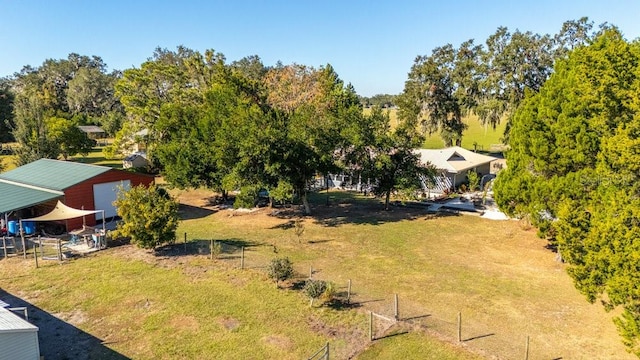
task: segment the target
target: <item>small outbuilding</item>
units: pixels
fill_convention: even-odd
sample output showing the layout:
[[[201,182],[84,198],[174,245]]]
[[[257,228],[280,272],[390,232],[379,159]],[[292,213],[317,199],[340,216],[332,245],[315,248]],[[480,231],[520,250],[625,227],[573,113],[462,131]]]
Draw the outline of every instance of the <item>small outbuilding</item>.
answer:
[[[40,352],[38,338],[38,327],[28,322],[4,307],[0,307],[0,360],[40,360]]]
[[[137,152],[127,156],[123,160],[123,168],[128,169],[146,169],[149,167],[150,163],[147,158],[146,153],[142,152]]]
[[[106,133],[101,127],[94,125],[86,125],[84,126],[78,126],[79,129],[86,134],[90,139],[94,140],[98,143],[106,143]]]

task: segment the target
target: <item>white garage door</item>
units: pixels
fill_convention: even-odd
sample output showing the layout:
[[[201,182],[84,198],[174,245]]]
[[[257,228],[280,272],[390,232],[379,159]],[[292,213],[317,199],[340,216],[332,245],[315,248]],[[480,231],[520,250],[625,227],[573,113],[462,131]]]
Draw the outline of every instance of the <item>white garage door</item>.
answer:
[[[115,207],[113,203],[117,198],[118,190],[121,186],[124,190],[129,190],[131,186],[130,180],[124,180],[120,181],[93,185],[94,200],[95,210],[104,210],[105,218],[110,218],[117,215]],[[102,213],[96,213],[96,219],[98,220],[102,219]]]

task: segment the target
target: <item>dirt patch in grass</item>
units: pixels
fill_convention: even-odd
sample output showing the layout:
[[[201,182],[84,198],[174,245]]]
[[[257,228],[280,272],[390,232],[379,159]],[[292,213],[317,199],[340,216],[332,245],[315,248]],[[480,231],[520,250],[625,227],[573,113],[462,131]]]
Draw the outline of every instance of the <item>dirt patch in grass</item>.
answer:
[[[170,321],[170,326],[179,331],[185,331],[196,332],[200,329],[198,320],[191,316],[180,315],[173,317]]]
[[[234,318],[230,317],[224,317],[220,319],[219,318],[219,322],[226,330],[231,331],[233,331],[240,327],[241,324],[240,321]]]
[[[276,347],[283,350],[288,350],[292,348],[293,347],[293,343],[290,338],[287,337],[282,335],[270,335],[262,339],[262,341],[271,346]]]
[[[69,312],[54,314],[53,315],[73,325],[79,325],[85,323],[87,320],[87,316],[80,310],[78,309],[71,312]]]

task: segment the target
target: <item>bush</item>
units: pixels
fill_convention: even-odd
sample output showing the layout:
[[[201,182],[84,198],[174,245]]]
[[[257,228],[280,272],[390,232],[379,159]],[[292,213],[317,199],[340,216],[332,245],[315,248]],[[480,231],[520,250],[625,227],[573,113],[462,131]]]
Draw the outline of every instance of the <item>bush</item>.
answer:
[[[243,208],[254,208],[258,197],[258,188],[254,186],[246,186],[241,188],[240,192],[236,195],[234,203],[234,209]]]
[[[326,288],[326,282],[322,280],[318,280],[308,279],[305,283],[304,289],[304,293],[310,298],[310,306],[313,306],[314,300],[320,297],[324,292]]]
[[[293,201],[294,195],[294,190],[293,186],[286,182],[278,182],[278,186],[270,191],[270,195],[273,199],[276,202],[284,204],[284,203]]]
[[[178,224],[178,203],[172,199],[164,189],[153,186],[147,188],[141,185],[134,187],[127,191],[120,189],[115,205],[117,209],[117,213],[123,220],[114,232],[114,236],[130,237],[133,243],[142,248],[151,249],[166,243],[173,243],[175,239],[175,234]]]
[[[331,301],[335,295],[336,292],[334,283],[318,280],[308,279],[305,283],[303,291],[310,299],[310,306],[313,306],[315,299],[322,298],[326,302]]]
[[[480,177],[478,173],[474,171],[468,171],[467,173],[467,177],[469,185],[468,189],[470,190],[468,191],[474,191],[478,190],[479,187]]]
[[[275,258],[269,263],[267,270],[269,277],[275,281],[277,287],[278,287],[279,281],[283,281],[289,279],[293,276],[294,272],[293,267],[291,261],[287,258]]]

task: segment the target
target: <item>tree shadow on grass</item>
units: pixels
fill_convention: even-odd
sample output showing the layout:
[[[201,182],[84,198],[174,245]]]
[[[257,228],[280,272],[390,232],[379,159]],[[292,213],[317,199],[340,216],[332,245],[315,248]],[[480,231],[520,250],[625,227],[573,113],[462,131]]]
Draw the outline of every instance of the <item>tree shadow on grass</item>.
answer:
[[[349,310],[358,308],[362,307],[362,303],[352,302],[347,302],[346,299],[339,298],[335,298],[330,301],[328,301],[325,305],[333,310]]]
[[[318,244],[330,242],[333,240],[326,239],[324,240],[310,240],[306,242],[309,244]]]
[[[432,315],[430,314],[424,314],[426,315],[421,315],[404,318],[401,318],[400,321],[408,322],[412,322],[418,320],[419,320],[430,317]]]
[[[293,220],[289,220],[285,222],[274,226],[272,227],[269,228],[271,229],[279,229],[286,230],[291,229],[295,227],[295,221]]]
[[[201,207],[198,207],[181,203],[178,210],[179,218],[182,220],[187,220],[198,219],[206,217],[211,215],[217,212],[217,211]]]
[[[162,246],[155,250],[155,255],[159,257],[172,257],[192,255],[211,255],[211,239],[192,239],[185,243],[176,243]],[[240,257],[239,253],[243,248],[247,249],[258,246],[261,246],[265,244],[234,238],[227,239],[214,239],[214,246],[220,246],[220,252],[218,255],[227,258],[236,258]]]
[[[494,336],[497,334],[493,333],[488,333],[490,334],[486,334],[475,336],[461,340],[464,342],[473,341],[471,340],[476,340],[488,337]]]
[[[376,337],[375,338],[374,340],[378,340],[395,337],[397,336],[404,335],[409,333],[409,331],[405,330],[396,330],[392,332],[391,333]]]
[[[92,335],[32,304],[18,297],[0,289],[0,300],[10,304],[11,307],[26,307],[28,311],[28,317],[30,322],[39,328],[38,335],[39,345],[41,358],[49,360],[86,359],[100,359],[125,360],[130,358],[113,350],[105,345],[104,341]]]
[[[433,219],[451,216],[461,216],[460,211],[443,206],[437,211],[431,211],[429,207],[432,203],[415,201],[409,202],[394,202],[390,204],[389,210],[385,210],[383,201],[376,198],[366,197],[357,192],[341,191],[331,191],[328,197],[324,194],[314,193],[309,196],[312,207],[311,215],[304,215],[300,206],[275,209],[271,212],[271,216],[284,220],[284,222],[271,228],[286,230],[295,227],[295,218],[303,217],[309,219],[313,219],[314,223],[327,227],[337,227],[348,224],[365,225],[378,225],[406,220]]]
[[[453,216],[460,216],[460,212],[443,209],[436,212],[430,211],[423,207],[416,208],[400,206],[393,206],[389,211],[379,208],[369,208],[356,205],[347,205],[332,211],[320,211],[310,216],[315,219],[315,223],[328,227],[338,227],[346,224],[367,225],[382,225],[386,223],[390,223],[408,220],[412,221],[422,219],[429,220]]]

